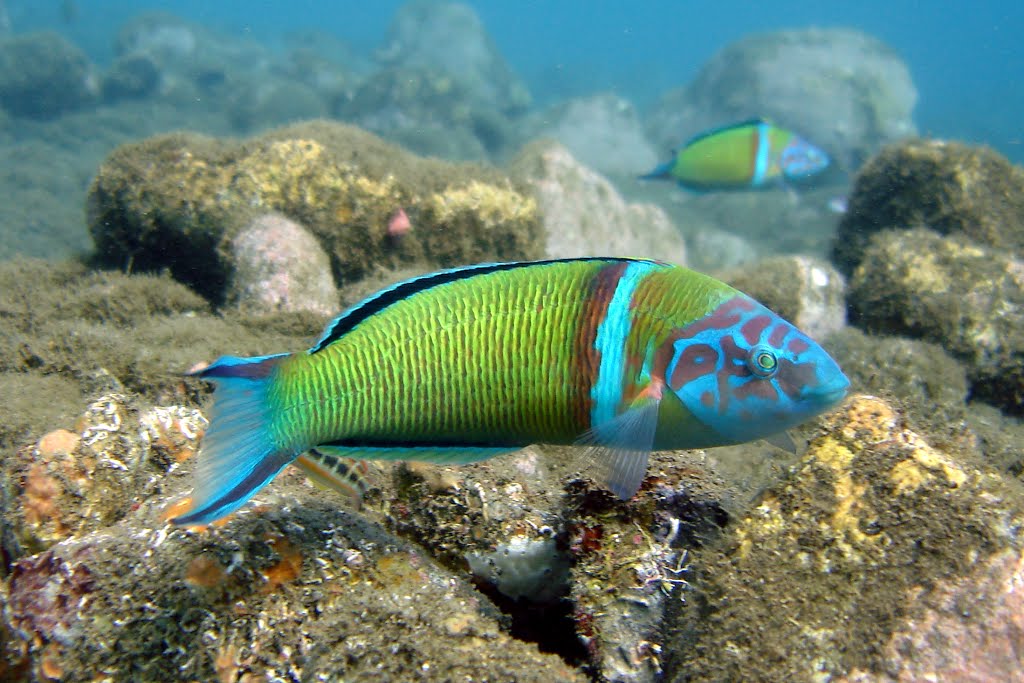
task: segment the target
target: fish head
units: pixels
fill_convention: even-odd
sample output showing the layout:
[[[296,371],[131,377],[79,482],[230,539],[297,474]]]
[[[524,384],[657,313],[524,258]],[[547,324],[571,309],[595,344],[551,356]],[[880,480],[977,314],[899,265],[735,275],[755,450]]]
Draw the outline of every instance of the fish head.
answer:
[[[831,163],[828,155],[821,149],[797,135],[793,135],[781,152],[780,161],[780,167],[785,178],[795,180],[805,178],[816,174],[824,170]]]
[[[665,383],[687,410],[707,431],[708,446],[751,441],[782,432],[836,405],[846,396],[850,383],[834,359],[813,340],[794,326],[748,296],[739,293],[719,305],[712,313],[677,330],[668,341],[671,346],[671,359],[666,367]]]

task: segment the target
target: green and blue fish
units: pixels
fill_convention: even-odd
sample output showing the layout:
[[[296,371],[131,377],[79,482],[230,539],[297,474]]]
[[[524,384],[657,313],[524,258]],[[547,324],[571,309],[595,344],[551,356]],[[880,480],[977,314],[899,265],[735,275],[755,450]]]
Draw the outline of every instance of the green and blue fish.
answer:
[[[363,460],[415,460],[436,463],[469,463],[508,453],[533,443],[576,444],[591,449],[603,483],[624,500],[640,488],[652,449],[698,448],[745,442],[779,433],[838,403],[850,384],[834,360],[810,338],[754,300],[720,281],[684,268],[654,261],[618,258],[583,258],[478,265],[442,271],[401,282],[368,298],[331,322],[318,342],[308,351],[247,358],[225,356],[195,374],[216,384],[210,426],[202,442],[191,509],[172,521],[188,525],[211,523],[240,507],[293,461],[315,480],[345,489],[345,480]]]
[[[829,165],[829,157],[825,152],[794,133],[763,120],[755,119],[719,128],[697,135],[673,153],[673,158],[640,178],[645,179],[673,178],[680,186],[696,191],[758,189],[775,184],[804,179],[823,171]]]

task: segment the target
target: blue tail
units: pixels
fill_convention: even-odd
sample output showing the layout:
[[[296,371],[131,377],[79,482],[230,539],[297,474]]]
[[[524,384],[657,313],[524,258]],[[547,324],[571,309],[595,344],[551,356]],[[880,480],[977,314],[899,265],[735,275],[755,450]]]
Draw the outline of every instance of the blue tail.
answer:
[[[645,180],[661,179],[670,178],[673,166],[674,166],[675,160],[673,159],[658,166],[647,174],[638,176],[638,179]]]
[[[210,414],[210,427],[203,438],[194,477],[193,506],[188,512],[171,520],[175,525],[197,525],[208,524],[229,514],[240,507],[299,454],[290,449],[282,450],[275,442],[269,430],[270,416],[267,395],[277,364],[290,354],[245,358],[225,356],[195,374],[215,384],[214,401]]]

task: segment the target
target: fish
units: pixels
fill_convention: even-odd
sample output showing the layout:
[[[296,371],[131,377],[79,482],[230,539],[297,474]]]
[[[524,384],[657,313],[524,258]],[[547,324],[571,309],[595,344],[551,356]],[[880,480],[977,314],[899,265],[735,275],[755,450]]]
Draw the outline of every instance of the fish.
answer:
[[[209,425],[201,444],[190,508],[170,521],[179,525],[207,525],[237,510],[292,462],[318,482],[351,493],[356,462],[399,460],[459,465],[489,459],[537,443],[577,445],[595,467],[588,473],[625,501],[641,488],[651,451],[701,448],[746,442],[776,435],[839,403],[850,384],[837,363],[812,339],[749,296],[707,275],[661,261],[627,258],[589,257],[469,265],[408,279],[377,292],[336,317],[309,350],[252,357],[223,356],[193,374],[215,385]]]
[[[804,179],[823,171],[830,163],[829,156],[822,150],[798,135],[762,119],[753,119],[704,132],[691,139],[680,148],[672,152],[672,158],[639,178],[644,179],[673,179],[682,187],[697,191],[757,189]]]

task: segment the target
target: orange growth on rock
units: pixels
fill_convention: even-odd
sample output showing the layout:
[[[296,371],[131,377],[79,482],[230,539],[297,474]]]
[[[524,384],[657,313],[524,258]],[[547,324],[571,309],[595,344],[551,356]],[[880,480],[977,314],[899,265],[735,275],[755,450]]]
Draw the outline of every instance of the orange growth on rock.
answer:
[[[42,459],[50,459],[57,455],[68,455],[73,452],[81,441],[81,435],[64,429],[57,429],[43,436],[39,441],[37,448],[39,455]]]
[[[267,542],[272,545],[279,558],[278,562],[265,569],[261,573],[267,582],[262,589],[266,594],[272,592],[285,583],[293,581],[298,578],[301,573],[303,559],[300,550],[296,547],[284,536],[267,533],[264,538]]]
[[[46,466],[41,463],[36,463],[30,467],[24,481],[24,496],[23,507],[26,521],[31,524],[42,524],[57,518],[57,508],[54,500],[62,493],[62,488],[59,482],[48,474]]]
[[[193,586],[204,588],[212,588],[222,583],[227,575],[224,568],[218,560],[208,554],[202,554],[194,557],[186,569],[185,578],[186,582]]]

